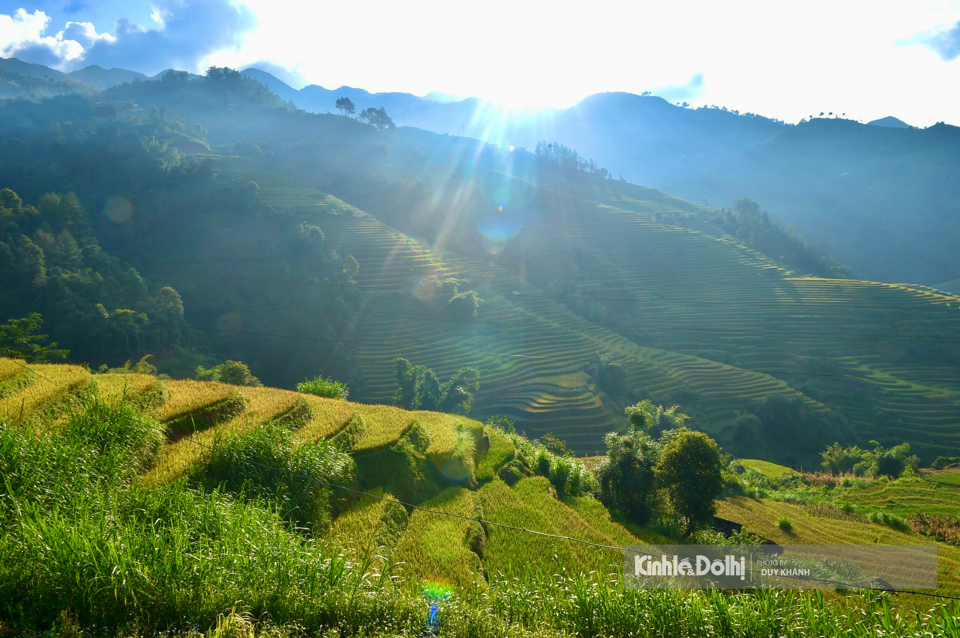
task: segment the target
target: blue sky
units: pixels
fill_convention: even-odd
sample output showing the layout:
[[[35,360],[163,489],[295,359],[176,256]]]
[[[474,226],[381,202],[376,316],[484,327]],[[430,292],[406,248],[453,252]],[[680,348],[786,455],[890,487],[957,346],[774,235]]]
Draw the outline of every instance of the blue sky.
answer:
[[[444,92],[520,105],[568,106],[590,94],[605,91],[653,92],[668,99],[699,105],[715,104],[793,121],[824,111],[866,120],[892,114],[921,127],[943,120],[960,125],[960,0],[913,0],[906,2],[843,0],[791,2],[762,0],[653,2],[488,0],[482,2],[439,0],[343,2],[284,0],[142,0],[135,2],[83,0],[41,0],[30,3],[0,0],[0,53],[69,70],[90,64],[129,68],[150,74],[173,67],[197,72],[212,64],[241,68],[254,64],[299,87],[309,82],[332,88],[347,84],[373,91]]]

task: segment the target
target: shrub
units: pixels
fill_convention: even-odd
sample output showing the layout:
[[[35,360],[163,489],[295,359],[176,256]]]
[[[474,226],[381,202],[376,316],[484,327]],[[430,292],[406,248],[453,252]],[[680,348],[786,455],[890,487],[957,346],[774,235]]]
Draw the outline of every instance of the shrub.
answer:
[[[881,511],[872,511],[867,516],[867,522],[886,525],[896,530],[906,532],[911,530],[910,523],[905,519],[897,515]]]
[[[329,483],[351,487],[356,486],[356,469],[352,457],[338,448],[333,442],[325,440],[312,441],[294,449],[291,430],[277,423],[270,423],[254,430],[215,442],[204,463],[194,469],[193,476],[196,481],[242,494],[247,498],[264,498],[275,503],[285,518],[301,525],[324,527],[336,509],[335,505],[344,501],[344,494],[322,484]]]
[[[777,521],[778,528],[787,533],[792,533],[794,526],[790,518],[786,517],[780,517]]]
[[[259,379],[252,374],[247,365],[238,361],[227,360],[226,363],[215,366],[207,370],[201,366],[196,366],[195,375],[197,380],[210,381],[216,381],[228,384],[234,385],[258,387],[262,385]]]
[[[960,457],[954,456],[950,457],[946,456],[939,456],[931,463],[930,468],[936,470],[941,470],[953,465],[960,464]]]
[[[607,457],[596,470],[599,491],[598,496],[599,500],[610,509],[618,511],[631,522],[642,526],[648,521],[654,508],[656,500],[656,475],[654,469],[660,457],[660,445],[642,430],[633,430],[623,435],[612,433],[606,434]]]
[[[332,378],[326,378],[318,376],[313,379],[307,379],[303,382],[297,384],[297,391],[303,393],[334,399],[347,399],[349,391],[347,384],[333,380]]]

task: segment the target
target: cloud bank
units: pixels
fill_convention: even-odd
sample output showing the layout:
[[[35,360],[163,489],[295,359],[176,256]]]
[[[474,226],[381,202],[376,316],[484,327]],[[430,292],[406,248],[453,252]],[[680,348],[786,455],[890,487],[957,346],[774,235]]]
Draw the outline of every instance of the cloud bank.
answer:
[[[250,9],[227,0],[154,0],[152,18],[157,26],[149,28],[122,17],[115,23],[113,33],[99,33],[91,22],[67,22],[62,30],[51,36],[51,18],[40,9],[30,13],[21,8],[9,15],[0,14],[0,56],[20,58],[25,61],[43,64],[67,71],[87,65],[99,65],[105,68],[119,67],[135,69],[150,75],[171,68],[199,71],[207,55],[226,49],[239,49],[245,36],[256,24],[256,18]],[[70,7],[83,3],[71,3]]]
[[[898,44],[905,45],[923,45],[936,52],[942,61],[951,61],[960,57],[960,20],[951,26],[920,33],[900,41]]]

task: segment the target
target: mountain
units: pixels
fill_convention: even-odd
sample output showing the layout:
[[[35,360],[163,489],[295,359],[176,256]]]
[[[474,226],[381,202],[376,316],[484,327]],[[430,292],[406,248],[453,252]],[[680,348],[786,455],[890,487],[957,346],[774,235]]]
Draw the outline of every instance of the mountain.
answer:
[[[66,74],[51,68],[43,65],[25,62],[15,58],[0,58],[0,67],[19,74],[25,77],[38,78],[45,78],[51,80],[62,82],[68,82],[71,78]]]
[[[889,116],[871,121],[867,123],[869,125],[896,128],[914,128],[897,118],[892,116]]]
[[[483,142],[403,126],[388,134],[351,118],[300,112],[252,79],[225,70],[197,81],[184,77],[119,85],[97,95],[95,101],[141,104],[140,112],[108,114],[80,96],[0,109],[5,153],[0,179],[31,204],[50,191],[73,192],[91,212],[87,227],[64,228],[118,262],[69,260],[56,208],[20,230],[43,254],[9,276],[17,291],[0,308],[9,317],[42,310],[54,340],[96,364],[118,365],[151,352],[159,369],[177,377],[227,359],[244,361],[265,382],[286,388],[321,373],[348,382],[353,399],[389,404],[397,393],[397,357],[432,371],[440,385],[470,366],[480,374],[470,413],[480,418],[505,415],[533,437],[553,432],[580,453],[601,451],[603,433],[625,427],[624,408],[642,399],[681,407],[695,426],[738,453],[815,465],[826,440],[865,445],[873,439],[890,446],[907,440],[924,459],[950,453],[958,417],[956,297],[932,289],[851,279],[755,206],[719,211],[614,178],[570,148],[556,144],[512,152]],[[163,302],[167,286],[182,299],[182,319],[165,319]],[[653,100],[650,118],[697,117]],[[62,136],[67,117],[90,130],[83,141]],[[40,293],[32,287],[42,262],[50,267]],[[739,120],[749,134],[778,123]],[[112,300],[98,301],[100,290],[116,291]],[[59,129],[58,146],[45,141]]]
[[[135,80],[145,80],[149,77],[138,72],[115,68],[111,69],[104,69],[97,65],[92,65],[70,72],[69,77],[88,85],[101,89],[105,89],[124,82],[131,82]]]
[[[474,98],[449,103],[402,93],[373,93],[347,86],[331,90],[315,84],[296,90],[263,70],[248,68],[245,73],[282,98],[309,112],[333,113],[337,98],[350,97],[357,110],[384,107],[397,125],[475,138],[506,147],[533,148],[539,140],[556,141],[577,149],[619,178],[664,189],[688,200],[730,210],[736,201],[747,197],[757,202],[771,217],[794,229],[833,259],[850,267],[856,275],[887,282],[913,282],[929,285],[960,278],[960,266],[953,257],[953,246],[960,242],[960,222],[950,211],[960,195],[960,178],[956,174],[960,150],[957,128],[943,124],[924,129],[904,127],[889,117],[866,124],[846,120],[816,118],[793,125],[760,116],[715,108],[683,108],[656,97],[613,92],[590,96],[568,109],[547,108],[515,110]],[[38,65],[24,65],[32,73],[56,77],[57,72]],[[14,82],[7,95],[25,94]]]

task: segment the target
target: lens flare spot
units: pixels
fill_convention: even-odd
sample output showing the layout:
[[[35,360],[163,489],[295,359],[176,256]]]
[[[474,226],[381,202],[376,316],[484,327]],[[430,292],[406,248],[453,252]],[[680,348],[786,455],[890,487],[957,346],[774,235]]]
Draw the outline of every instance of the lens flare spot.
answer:
[[[503,210],[501,207],[496,213],[478,220],[477,225],[479,232],[487,238],[496,241],[504,241],[513,237],[524,227],[524,220],[522,217],[503,214]]]
[[[106,217],[117,223],[121,223],[131,220],[133,213],[133,204],[128,200],[119,196],[112,196],[106,200],[103,211]]]

